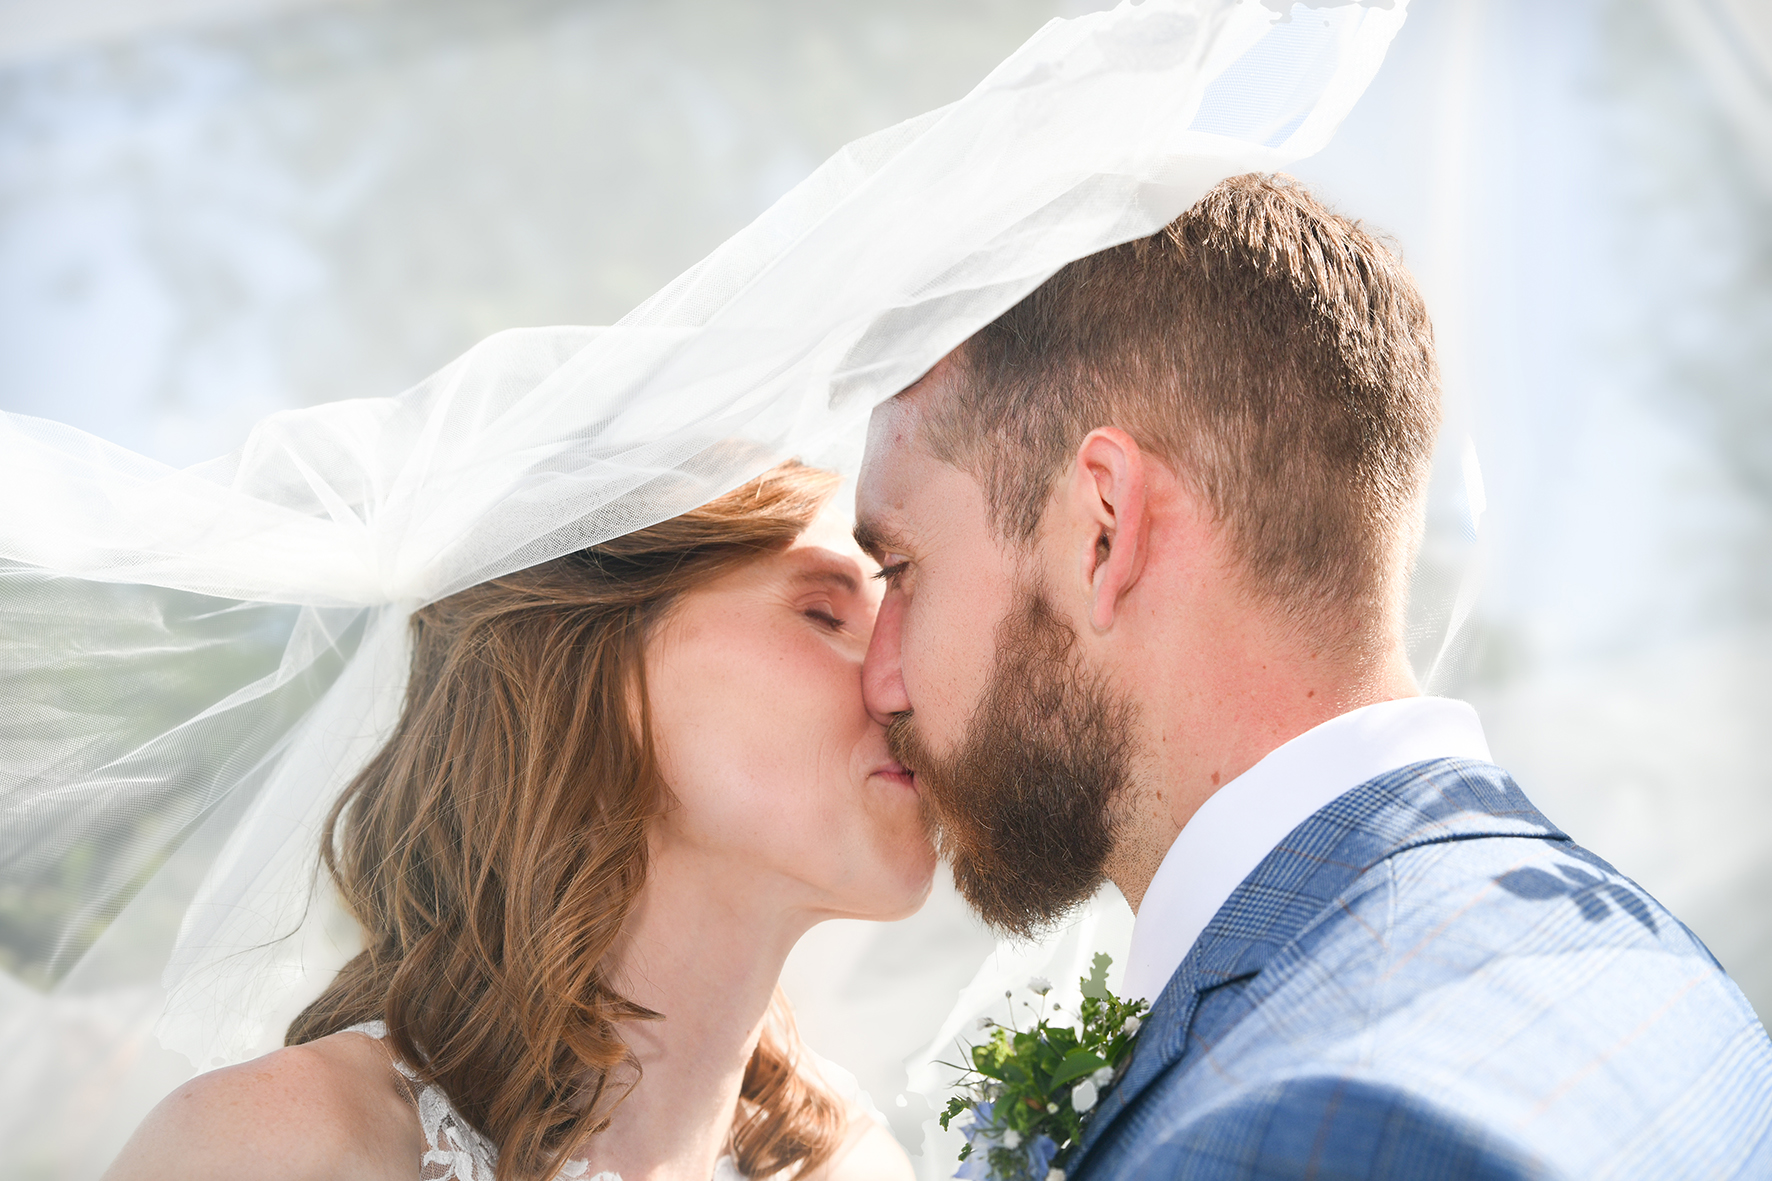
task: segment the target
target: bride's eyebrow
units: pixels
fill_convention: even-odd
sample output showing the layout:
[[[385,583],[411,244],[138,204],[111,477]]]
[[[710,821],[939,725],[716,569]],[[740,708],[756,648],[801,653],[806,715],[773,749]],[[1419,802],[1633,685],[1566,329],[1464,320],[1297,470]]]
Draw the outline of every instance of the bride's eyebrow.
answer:
[[[837,587],[851,594],[859,594],[861,589],[860,581],[851,573],[838,569],[826,567],[799,570],[791,578],[796,585],[825,585]]]

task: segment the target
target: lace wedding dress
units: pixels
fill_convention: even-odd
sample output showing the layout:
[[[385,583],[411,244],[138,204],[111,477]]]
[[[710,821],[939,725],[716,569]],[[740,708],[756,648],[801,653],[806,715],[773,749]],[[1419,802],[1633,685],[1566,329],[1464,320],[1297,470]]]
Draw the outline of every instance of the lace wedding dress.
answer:
[[[458,1114],[442,1090],[432,1085],[424,1084],[415,1071],[396,1056],[392,1064],[411,1085],[426,1145],[419,1175],[421,1181],[494,1181],[497,1147]],[[622,1181],[618,1174],[608,1171],[588,1174],[588,1161],[568,1161],[556,1175],[556,1181]],[[731,1156],[722,1156],[716,1163],[712,1181],[748,1181],[737,1169]],[[385,1023],[377,1021],[348,1027],[344,1032],[361,1033],[381,1041],[388,1033]]]

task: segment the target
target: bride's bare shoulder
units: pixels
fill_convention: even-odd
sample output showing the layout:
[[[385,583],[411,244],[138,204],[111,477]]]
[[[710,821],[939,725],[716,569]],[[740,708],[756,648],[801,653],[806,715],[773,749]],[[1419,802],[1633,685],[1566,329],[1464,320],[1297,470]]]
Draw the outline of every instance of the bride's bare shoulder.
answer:
[[[127,1143],[103,1181],[206,1181],[212,1179],[300,1181],[308,1177],[376,1181],[398,1177],[410,1180],[424,1154],[422,1131],[384,1048],[371,1037],[341,1032],[305,1045],[284,1048],[252,1061],[198,1075],[169,1095],[150,1114]]]
[[[820,1168],[804,1176],[800,1181],[914,1181],[915,1173],[905,1152],[885,1127],[877,1122],[856,1104],[848,1112],[849,1133],[836,1154]]]

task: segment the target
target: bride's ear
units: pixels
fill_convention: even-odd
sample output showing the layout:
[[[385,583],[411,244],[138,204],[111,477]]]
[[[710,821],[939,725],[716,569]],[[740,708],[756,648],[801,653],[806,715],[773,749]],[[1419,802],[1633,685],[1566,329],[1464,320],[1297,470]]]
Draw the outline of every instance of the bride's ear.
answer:
[[[1087,589],[1088,619],[1097,632],[1110,631],[1124,596],[1136,584],[1143,569],[1149,533],[1147,515],[1147,461],[1136,442],[1123,430],[1109,427],[1092,430],[1080,444],[1072,469],[1070,494],[1079,569]]]

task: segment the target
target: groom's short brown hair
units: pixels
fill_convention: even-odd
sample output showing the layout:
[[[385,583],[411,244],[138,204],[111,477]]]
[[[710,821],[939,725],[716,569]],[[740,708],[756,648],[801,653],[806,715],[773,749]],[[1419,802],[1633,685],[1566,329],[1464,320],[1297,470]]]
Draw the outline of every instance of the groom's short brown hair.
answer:
[[[1205,499],[1225,527],[1249,590],[1280,605],[1298,624],[1344,622],[1393,605],[1418,530],[1419,500],[1438,427],[1439,395],[1431,325],[1415,285],[1397,255],[1360,226],[1330,211],[1290,177],[1249,174],[1224,181],[1161,232],[1072,262],[957,350],[949,391],[929,408],[926,439],[938,455],[981,479],[997,533],[1015,543],[1034,537],[1053,485],[1090,429],[1117,425],[1171,465]]]

